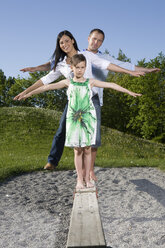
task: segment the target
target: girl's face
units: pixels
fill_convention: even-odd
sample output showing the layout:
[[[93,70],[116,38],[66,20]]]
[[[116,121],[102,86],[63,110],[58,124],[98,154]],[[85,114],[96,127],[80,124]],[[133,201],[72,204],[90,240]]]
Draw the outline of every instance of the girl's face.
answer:
[[[84,75],[86,69],[86,65],[85,61],[83,61],[79,63],[75,66],[71,66],[72,70],[74,74],[74,77],[78,78],[82,78]]]
[[[59,43],[59,47],[60,45],[61,50],[67,54],[67,53],[72,52],[70,51],[74,48],[73,43],[74,45],[74,40],[72,39],[68,36],[67,35],[63,35],[60,40]]]

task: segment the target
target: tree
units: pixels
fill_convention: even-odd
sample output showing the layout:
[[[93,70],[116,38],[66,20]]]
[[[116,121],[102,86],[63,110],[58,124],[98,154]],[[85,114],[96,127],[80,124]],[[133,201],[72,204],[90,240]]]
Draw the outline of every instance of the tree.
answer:
[[[148,74],[142,77],[138,78],[134,78],[128,75],[123,75],[118,73],[114,74],[109,72],[108,81],[115,82],[120,85],[133,91],[138,92],[143,94],[142,97],[137,98],[133,98],[128,95],[108,90],[104,90],[104,104],[102,113],[103,117],[102,120],[102,124],[122,131],[131,133],[139,136],[144,138],[151,139],[158,136],[163,140],[162,136],[165,132],[165,57],[161,52],[156,58],[148,62],[144,59],[138,62],[138,66],[157,67],[161,69],[161,72]]]
[[[137,86],[134,85],[134,88],[138,87],[138,88],[143,94],[139,101],[138,109],[139,109],[138,115],[133,114],[133,112],[127,127],[130,128],[130,126],[132,130],[136,130],[135,132],[145,138],[150,139],[154,137],[159,136],[165,132],[165,57],[162,53],[158,53],[160,54],[154,59],[147,63],[147,67],[157,67],[161,69],[161,72],[154,74],[154,73],[146,75],[146,76],[139,79],[139,85]],[[141,66],[145,61],[138,61],[138,65]]]
[[[64,108],[67,101],[66,92],[66,90],[64,89],[46,92],[38,95],[36,95],[23,101],[15,101],[13,100],[14,96],[15,96],[33,84],[39,79],[47,73],[45,72],[36,72],[34,73],[30,73],[28,78],[27,79],[18,77],[19,78],[15,79],[15,84],[12,85],[9,92],[8,91],[8,96],[11,100],[13,106],[26,106],[41,107],[45,108],[54,109],[61,111],[63,111]],[[55,81],[57,82],[59,81],[64,78],[62,77]]]
[[[117,59],[121,61],[127,62],[131,62],[131,59],[126,56],[122,51],[120,48],[119,50]]]
[[[1,108],[3,106],[11,106],[11,102],[8,96],[9,94],[10,89],[13,84],[15,83],[15,79],[11,77],[8,78],[8,80],[1,69],[0,71],[0,104]]]

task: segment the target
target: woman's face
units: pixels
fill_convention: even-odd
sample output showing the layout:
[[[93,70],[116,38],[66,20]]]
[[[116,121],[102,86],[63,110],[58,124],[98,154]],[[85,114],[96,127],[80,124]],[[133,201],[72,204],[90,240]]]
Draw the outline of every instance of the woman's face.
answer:
[[[67,54],[67,53],[72,52],[70,51],[74,48],[73,43],[74,45],[74,40],[69,37],[70,36],[64,35],[63,35],[60,40],[59,43],[61,50]]]

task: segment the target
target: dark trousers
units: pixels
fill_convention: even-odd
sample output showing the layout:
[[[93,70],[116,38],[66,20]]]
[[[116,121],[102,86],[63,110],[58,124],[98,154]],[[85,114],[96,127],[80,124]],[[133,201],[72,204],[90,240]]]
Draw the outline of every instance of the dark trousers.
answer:
[[[61,158],[64,149],[66,130],[66,116],[68,104],[66,104],[64,111],[61,118],[59,127],[53,139],[52,145],[50,153],[48,157],[48,162],[54,165],[55,166],[57,166]],[[92,100],[96,110],[97,120],[97,130],[96,145],[93,147],[97,147],[101,145],[101,136],[100,132],[101,118],[101,109],[98,95],[96,95],[92,97]]]

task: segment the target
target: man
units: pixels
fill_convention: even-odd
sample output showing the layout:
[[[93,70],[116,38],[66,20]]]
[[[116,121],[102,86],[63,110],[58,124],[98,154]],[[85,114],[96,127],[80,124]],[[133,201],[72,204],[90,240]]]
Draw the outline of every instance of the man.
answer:
[[[88,38],[88,46],[87,51],[91,52],[98,55],[100,57],[104,58],[109,61],[113,64],[117,65],[127,70],[141,72],[144,74],[150,72],[159,70],[157,69],[150,69],[137,67],[129,63],[116,60],[109,55],[105,55],[98,51],[99,47],[102,45],[105,36],[103,31],[99,29],[95,29],[90,32],[90,34]],[[65,119],[66,107],[65,110],[63,114],[60,122],[60,126],[53,140],[52,147],[50,153],[48,157],[48,162],[44,168],[47,169],[54,169],[58,164],[62,155],[65,139]],[[101,107],[103,104],[103,89],[97,88],[95,89],[96,93],[99,97],[93,97],[93,101],[95,101],[95,106],[97,106],[97,119],[98,117],[101,121]],[[41,71],[53,69],[54,61],[52,61],[36,67],[30,67],[20,70],[25,72],[28,71],[32,72],[37,71]],[[105,81],[109,70],[105,70],[99,69],[93,66],[92,71],[93,77],[102,81]],[[92,147],[92,155],[91,178],[95,180],[96,180],[96,178],[94,172],[94,162],[96,157],[97,149],[98,145],[94,147]],[[99,125],[97,129],[98,131],[98,135],[100,135],[100,127]],[[46,76],[46,80],[47,80],[49,76]],[[50,84],[50,79],[49,82]]]
[[[104,54],[102,53],[98,50],[102,44],[105,38],[105,35],[103,31],[99,29],[92,29],[88,37],[88,46],[87,50],[93,53],[98,55],[100,57],[110,61],[111,63],[119,66],[128,70],[147,73],[156,72],[160,70],[161,69],[155,68],[146,68],[134,66],[134,65],[128,62],[125,62],[114,59],[113,57],[108,54]],[[105,71],[101,70],[98,68],[93,66],[92,71],[94,78],[95,78],[102,81],[106,81],[107,75],[108,75],[108,71],[106,69]],[[94,162],[96,158],[97,148],[92,147],[92,160],[91,175],[93,179],[97,179],[96,178],[94,174]],[[99,96],[100,102],[100,106],[104,105],[103,104],[103,89],[101,88],[97,89],[99,90],[100,98]]]

